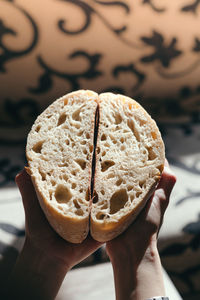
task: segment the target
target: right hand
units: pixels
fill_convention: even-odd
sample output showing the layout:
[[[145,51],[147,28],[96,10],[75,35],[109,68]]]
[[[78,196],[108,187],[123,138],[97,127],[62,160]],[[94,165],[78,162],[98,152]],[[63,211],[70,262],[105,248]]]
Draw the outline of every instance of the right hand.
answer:
[[[143,257],[147,251],[147,250],[151,248],[152,244],[156,247],[157,241],[157,237],[160,227],[162,223],[164,214],[169,202],[170,195],[176,181],[176,177],[175,176],[170,169],[170,168],[168,163],[166,159],[164,170],[161,177],[160,181],[154,193],[148,202],[144,209],[133,223],[129,227],[126,231],[116,238],[108,242],[106,246],[107,252],[110,258],[111,262],[121,259],[122,255],[125,257],[128,255],[138,261],[140,261]]]

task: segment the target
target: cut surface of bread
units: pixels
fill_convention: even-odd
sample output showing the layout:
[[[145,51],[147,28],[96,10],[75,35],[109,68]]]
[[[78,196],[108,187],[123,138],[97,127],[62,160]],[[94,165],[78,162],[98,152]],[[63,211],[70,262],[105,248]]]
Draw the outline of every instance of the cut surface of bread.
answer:
[[[141,106],[135,101],[127,97],[119,95],[114,95],[110,93],[104,93],[99,96],[99,120],[98,135],[96,153],[96,166],[94,190],[94,199],[91,212],[91,235],[99,241],[106,241],[111,239],[123,232],[126,227],[133,221],[145,204],[157,184],[164,166],[164,146],[158,129],[155,123]]]
[[[133,99],[120,95],[115,95],[111,93],[98,94],[94,92],[81,90],[69,94],[57,100],[46,109],[36,120],[28,136],[26,151],[29,166],[28,171],[31,177],[42,208],[49,222],[59,235],[70,242],[79,243],[83,241],[90,231],[94,239],[104,242],[112,239],[124,231],[139,213],[154,190],[160,178],[164,165],[164,145],[159,131],[155,123],[143,108]]]
[[[29,171],[41,205],[49,222],[58,233],[65,239],[71,242],[78,243],[85,239],[88,234],[89,228],[90,188],[93,148],[94,124],[98,95],[90,91],[79,91],[67,95],[59,99],[49,106],[36,120],[28,136],[27,143],[26,152],[29,165]]]

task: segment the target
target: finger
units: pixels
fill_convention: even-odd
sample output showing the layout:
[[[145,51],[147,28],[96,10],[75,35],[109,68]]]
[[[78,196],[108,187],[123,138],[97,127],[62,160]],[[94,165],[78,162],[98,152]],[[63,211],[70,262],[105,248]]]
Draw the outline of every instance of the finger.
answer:
[[[35,190],[32,183],[30,175],[25,171],[25,169],[19,173],[16,177],[15,179],[16,183],[17,184],[21,194],[24,208],[27,219],[30,220],[35,216],[33,215],[37,215],[38,217],[43,215],[39,204]]]
[[[166,160],[163,172],[159,183],[157,189],[163,189],[167,198],[169,198],[169,197],[174,186],[176,182],[176,177],[172,170],[171,169],[169,165],[167,160]]]
[[[169,203],[170,196],[174,186],[176,182],[176,177],[172,171],[167,161],[166,162],[166,163],[159,183],[154,194],[154,201],[156,200],[158,203],[160,207],[161,211],[161,215],[164,215],[164,213]]]

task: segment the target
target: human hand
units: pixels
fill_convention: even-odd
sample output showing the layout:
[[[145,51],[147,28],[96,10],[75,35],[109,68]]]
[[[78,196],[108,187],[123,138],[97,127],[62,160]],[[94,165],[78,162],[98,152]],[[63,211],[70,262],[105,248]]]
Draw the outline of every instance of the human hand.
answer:
[[[36,194],[30,177],[24,169],[16,178],[16,182],[19,188],[22,197],[25,214],[25,221],[26,242],[32,247],[45,255],[45,257],[56,260],[66,266],[66,270],[71,269],[75,265],[88,256],[101,246],[102,244],[96,241],[89,236],[80,244],[73,244],[66,241],[59,236],[52,228],[49,224],[39,204],[38,199]]]
[[[164,214],[169,202],[169,198],[174,185],[176,181],[176,177],[175,176],[170,169],[170,168],[168,163],[166,159],[164,170],[161,177],[160,181],[154,193],[149,200],[146,206],[137,218],[129,227],[126,231],[116,238],[108,242],[106,246],[107,252],[112,262],[115,257],[118,258],[122,253],[127,255],[128,252],[132,253],[136,259],[140,259],[145,252],[148,247],[152,242],[156,243],[159,230],[162,223]]]

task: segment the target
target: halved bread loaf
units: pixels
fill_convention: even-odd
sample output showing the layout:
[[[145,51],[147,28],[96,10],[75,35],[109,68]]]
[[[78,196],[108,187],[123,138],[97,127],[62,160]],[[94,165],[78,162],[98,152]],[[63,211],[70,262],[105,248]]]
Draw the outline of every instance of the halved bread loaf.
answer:
[[[90,188],[92,164],[95,112],[96,114],[98,95],[91,91],[78,91],[67,95],[59,99],[49,106],[36,120],[28,136],[26,151],[29,167],[28,171],[30,174],[42,208],[49,222],[59,235],[70,242],[79,243],[87,237],[89,228],[90,194]]]
[[[108,241],[123,232],[143,208],[159,180],[164,166],[164,145],[158,129],[155,123],[142,107],[135,101],[125,96],[106,93],[99,95],[91,91],[85,91],[81,90],[67,95],[57,100],[44,111],[36,120],[28,136],[26,152],[29,165],[28,171],[30,174],[42,208],[53,228],[65,239],[74,243],[80,243],[86,238],[90,226],[91,235],[98,241]]]

